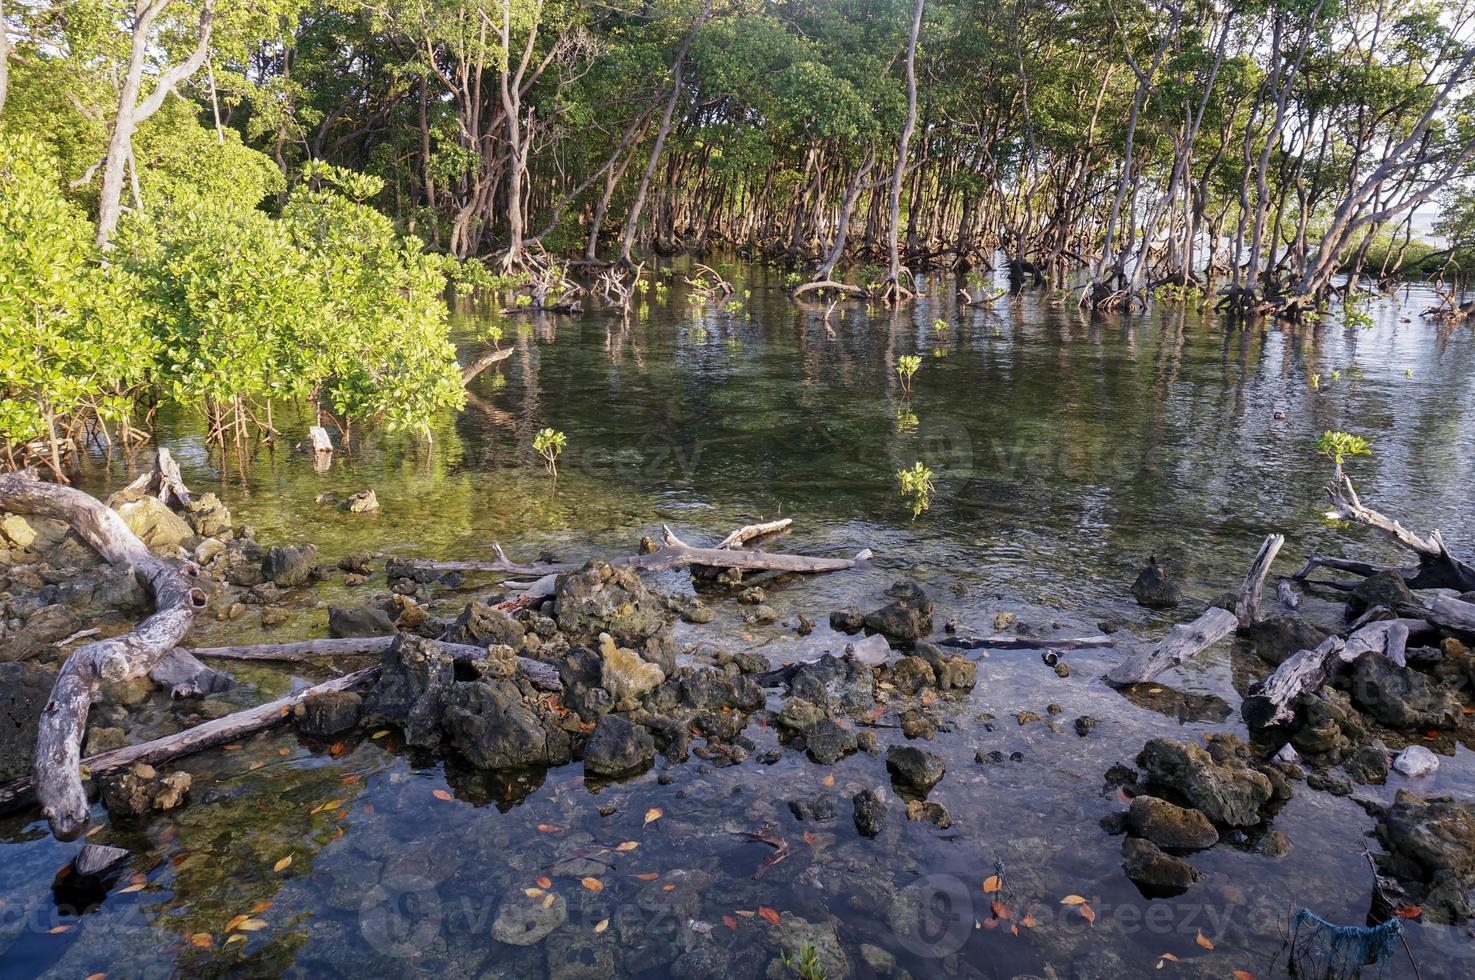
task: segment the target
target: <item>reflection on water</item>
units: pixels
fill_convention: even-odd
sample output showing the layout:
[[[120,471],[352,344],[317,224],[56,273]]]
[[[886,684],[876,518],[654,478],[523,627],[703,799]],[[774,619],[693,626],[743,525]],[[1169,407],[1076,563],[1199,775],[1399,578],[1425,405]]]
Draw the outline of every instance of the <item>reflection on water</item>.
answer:
[[[997,612],[1015,612],[1027,628],[1155,636],[1171,620],[1132,604],[1126,588],[1149,553],[1170,557],[1191,597],[1205,600],[1235,583],[1265,532],[1287,534],[1286,563],[1318,549],[1391,557],[1380,541],[1318,522],[1326,464],[1312,446],[1323,429],[1346,429],[1371,438],[1375,453],[1352,468],[1364,498],[1454,542],[1475,541],[1470,331],[1441,331],[1411,316],[1428,297],[1374,303],[1374,328],[1234,326],[1169,307],[1133,319],[1090,319],[1040,296],[1001,300],[994,310],[959,310],[946,282],[902,312],[796,307],[783,297],[781,271],[749,268],[744,312],[692,311],[681,286],[644,297],[627,327],[609,316],[512,318],[503,341],[516,352],[473,382],[467,409],[437,426],[433,444],[371,432],[323,474],[285,447],[217,468],[191,420],[165,415],[160,433],[198,489],[216,489],[262,542],[315,541],[328,559],[359,550],[440,558],[483,558],[497,541],[515,558],[622,553],[661,522],[702,543],[758,517],[794,516],[790,548],[829,555],[873,548],[871,566],[773,589],[779,625],[750,627],[728,601],[715,623],[684,634],[731,648],[787,643],[797,613],[818,621],[844,603],[870,608],[899,574],[918,578],[963,631],[989,632]],[[952,810],[951,829],[903,820],[898,800],[879,839],[858,838],[848,818],[852,794],[888,784],[882,759],[859,754],[826,769],[788,751],[770,766],[755,761],[778,744],[772,729],[749,726],[757,748],[741,766],[693,762],[618,784],[585,785],[579,765],[546,772],[488,775],[398,746],[394,732],[319,745],[279,731],[183,763],[198,778],[190,807],[134,827],[105,826],[93,839],[134,853],[107,899],[78,915],[58,907],[52,879],[73,853],[28,817],[0,823],[0,944],[8,974],[136,976],[185,972],[557,976],[763,976],[784,950],[837,951],[852,975],[1132,975],[1170,952],[1188,975],[1269,974],[1288,908],[1306,904],[1333,921],[1361,923],[1370,885],[1359,849],[1372,820],[1352,801],[1303,790],[1275,820],[1293,849],[1278,860],[1231,841],[1193,859],[1206,878],[1181,898],[1148,902],[1121,875],[1119,845],[1097,822],[1121,807],[1101,777],[1153,735],[1232,729],[1250,664],[1239,651],[1217,650],[1133,702],[1094,681],[1120,654],[1078,650],[1065,680],[1027,651],[982,659],[976,691],[940,709],[953,730],[927,747],[944,755],[949,774],[931,795]],[[253,618],[200,624],[195,643],[322,636],[327,608],[351,592],[327,583],[270,632]],[[1458,975],[1475,945],[1456,930],[1410,925],[1423,976]],[[1032,928],[991,928],[982,882],[1000,862]],[[254,704],[307,678],[258,666],[240,671],[234,702]],[[914,519],[895,473],[920,461],[935,475],[929,510]],[[531,449],[544,425],[568,434],[556,487]],[[524,947],[497,941],[499,914],[551,927],[545,940]],[[785,801],[819,793],[837,801],[837,819],[797,823]],[[377,516],[347,515],[324,502],[373,486],[383,507]],[[1439,770],[1438,787],[1469,792],[1470,755],[1462,749]],[[744,835],[768,825],[789,844],[788,857],[754,876],[774,847]],[[122,464],[97,461],[87,485],[98,492],[124,481]],[[921,355],[910,399],[899,397],[896,358]],[[1070,893],[1090,898],[1094,925],[1058,902]],[[461,311],[468,355],[484,320]],[[1101,720],[1084,738],[1068,722],[1085,714]],[[452,610],[475,589],[442,598]],[[903,736],[877,727],[882,747]],[[1019,726],[1023,709],[1046,719]]]

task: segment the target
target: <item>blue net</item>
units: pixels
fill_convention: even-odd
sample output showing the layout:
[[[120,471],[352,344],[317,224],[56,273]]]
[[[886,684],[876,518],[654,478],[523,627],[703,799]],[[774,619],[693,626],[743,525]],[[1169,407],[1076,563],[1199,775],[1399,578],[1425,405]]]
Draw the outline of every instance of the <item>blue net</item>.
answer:
[[[1389,959],[1402,934],[1402,922],[1395,918],[1373,927],[1343,926],[1332,923],[1303,908],[1294,913],[1291,937],[1289,971],[1293,976],[1307,980],[1349,980],[1366,976],[1381,976],[1383,966]]]

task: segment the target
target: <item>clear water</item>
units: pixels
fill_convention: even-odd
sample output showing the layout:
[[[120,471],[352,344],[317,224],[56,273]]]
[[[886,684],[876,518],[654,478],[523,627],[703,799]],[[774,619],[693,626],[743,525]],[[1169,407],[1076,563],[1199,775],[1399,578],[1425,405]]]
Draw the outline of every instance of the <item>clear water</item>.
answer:
[[[1236,326],[1167,305],[1135,318],[1091,319],[1039,295],[1000,301],[995,310],[959,310],[947,281],[901,312],[795,307],[777,269],[732,267],[751,294],[738,314],[691,308],[679,278],[624,325],[610,314],[502,319],[516,354],[474,381],[468,410],[437,424],[433,442],[372,432],[323,474],[285,447],[223,462],[207,451],[191,418],[166,414],[159,430],[196,490],[214,489],[264,543],[316,542],[327,560],[355,550],[451,559],[485,557],[495,541],[516,557],[624,554],[664,523],[695,544],[758,518],[794,517],[784,548],[821,555],[875,550],[867,567],[786,584],[770,593],[781,622],[750,628],[730,598],[710,626],[683,628],[682,639],[787,656],[838,646],[825,615],[842,604],[873,608],[896,577],[917,578],[962,632],[986,633],[1005,610],[1033,630],[1094,633],[1109,620],[1123,642],[1154,638],[1199,602],[1234,586],[1265,533],[1286,533],[1282,573],[1312,551],[1397,559],[1382,540],[1320,521],[1328,465],[1312,448],[1323,429],[1347,429],[1372,439],[1375,454],[1352,465],[1363,498],[1417,528],[1440,527],[1452,543],[1475,541],[1473,338],[1417,319],[1430,297],[1418,293],[1375,302],[1373,328]],[[197,777],[189,807],[127,831],[104,824],[92,840],[130,849],[130,868],[109,896],[78,915],[51,888],[77,845],[54,842],[33,814],[0,821],[0,972],[17,976],[164,976],[176,973],[603,977],[688,975],[762,976],[822,927],[833,930],[854,976],[887,976],[867,962],[883,950],[914,976],[1124,976],[1155,970],[1192,976],[1275,975],[1289,911],[1303,905],[1336,922],[1362,923],[1372,884],[1360,849],[1373,821],[1353,801],[1303,789],[1273,821],[1293,842],[1280,860],[1228,842],[1190,858],[1206,878],[1178,899],[1145,900],[1121,873],[1119,844],[1097,822],[1123,805],[1101,786],[1106,768],[1132,759],[1147,737],[1236,730],[1239,695],[1262,667],[1227,642],[1161,679],[1163,690],[1132,702],[1099,682],[1121,651],[1072,653],[1073,676],[1061,680],[1031,652],[982,659],[975,691],[941,707],[952,729],[924,747],[945,755],[949,774],[930,795],[952,811],[951,829],[905,820],[894,792],[886,831],[874,841],[855,835],[848,799],[861,788],[887,786],[884,758],[859,754],[824,768],[791,751],[767,768],[755,758],[778,741],[771,727],[749,725],[760,751],[729,769],[693,762],[617,784],[585,785],[579,765],[538,773],[486,775],[364,733],[330,748],[278,730],[181,763]],[[294,597],[290,621],[266,631],[255,617],[200,623],[195,645],[323,636],[327,605],[368,596],[383,575],[356,591],[334,581]],[[497,908],[546,876],[569,918],[539,945],[504,946],[490,935]],[[1461,930],[1409,923],[1408,940],[1424,977],[1466,975],[1475,942]],[[1190,597],[1178,614],[1149,614],[1127,592],[1138,568],[1151,552],[1171,558]],[[322,676],[308,669],[240,669],[233,703],[252,704]],[[938,490],[921,516],[898,494],[895,472],[921,459],[933,469]],[[1420,789],[1469,793],[1475,773],[1467,747],[1448,743],[1440,773]],[[536,463],[532,436],[545,425],[569,436],[556,486]],[[982,881],[1004,862],[1014,919],[992,927]],[[836,798],[837,821],[797,824],[784,801],[819,792]],[[316,501],[373,486],[383,511],[361,518]],[[771,847],[741,835],[773,822],[791,854],[754,879]],[[124,461],[95,459],[85,484],[98,493],[126,480]],[[909,403],[901,398],[894,361],[912,352],[924,359]],[[461,310],[457,322],[468,353],[494,315]],[[1012,717],[1055,703],[1061,732]],[[227,945],[226,923],[241,914],[266,923]],[[149,708],[161,731],[177,725],[181,711],[160,701]],[[1209,696],[1237,710],[1227,721],[1201,720]],[[791,626],[801,612],[822,625],[800,644]],[[1089,899],[1095,923],[1059,901],[1071,893]],[[1024,761],[983,766],[973,756],[998,749]],[[875,731],[882,746],[903,740],[890,716]],[[1080,739],[1069,720],[1088,713],[1103,721]],[[440,595],[439,613],[487,590]],[[1307,611],[1330,620],[1337,608],[1312,598]],[[1358,792],[1387,800],[1401,781]],[[670,591],[691,587],[674,573],[657,583]],[[1401,953],[1388,975],[1413,972]]]

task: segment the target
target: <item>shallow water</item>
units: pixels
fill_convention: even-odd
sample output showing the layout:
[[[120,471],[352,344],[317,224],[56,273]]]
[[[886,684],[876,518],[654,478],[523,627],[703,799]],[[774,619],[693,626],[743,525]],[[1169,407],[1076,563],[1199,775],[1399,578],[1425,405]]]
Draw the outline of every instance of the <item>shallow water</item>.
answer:
[[[300,453],[260,451],[246,469],[208,454],[192,421],[166,413],[159,432],[196,490],[214,489],[264,543],[316,542],[327,560],[358,549],[436,558],[484,558],[495,540],[516,558],[624,553],[664,523],[695,544],[753,520],[792,515],[795,529],[777,547],[823,555],[874,549],[876,560],[856,570],[787,583],[769,593],[780,624],[750,628],[729,598],[711,626],[682,628],[681,639],[792,656],[798,614],[822,623],[802,649],[838,648],[825,614],[845,603],[873,609],[896,577],[917,578],[962,633],[989,633],[999,611],[1040,632],[1095,633],[1103,621],[1148,640],[1239,580],[1264,533],[1286,533],[1281,573],[1312,551],[1398,559],[1382,540],[1320,521],[1329,464],[1312,447],[1323,429],[1345,429],[1371,438],[1375,454],[1350,464],[1364,501],[1459,544],[1474,540],[1475,351],[1470,330],[1442,331],[1417,318],[1429,295],[1375,302],[1372,328],[1235,326],[1165,305],[1135,318],[1089,319],[1039,296],[1002,300],[994,310],[958,310],[946,283],[900,313],[794,307],[777,269],[744,269],[742,311],[692,310],[679,279],[624,326],[607,314],[501,320],[517,353],[476,380],[468,410],[437,425],[432,442],[373,432],[320,475]],[[182,763],[197,776],[190,807],[126,831],[106,825],[91,840],[130,848],[141,889],[113,892],[81,916],[62,908],[51,882],[77,846],[55,843],[33,816],[0,821],[0,970],[12,976],[167,975],[178,972],[354,975],[667,976],[676,960],[692,975],[760,976],[830,922],[854,976],[877,976],[872,946],[918,976],[1118,976],[1154,970],[1191,976],[1278,975],[1288,912],[1303,905],[1336,922],[1362,924],[1371,882],[1360,847],[1373,822],[1353,801],[1302,788],[1272,824],[1293,842],[1278,861],[1228,842],[1189,859],[1206,877],[1180,898],[1148,901],[1121,874],[1119,844],[1097,822],[1122,807],[1101,778],[1153,736],[1238,730],[1239,695],[1260,666],[1228,642],[1161,678],[1163,690],[1135,704],[1098,681],[1120,651],[1071,653],[1072,677],[1061,680],[1032,653],[997,653],[980,661],[977,689],[941,706],[953,729],[924,747],[945,755],[949,774],[930,796],[952,810],[951,829],[906,821],[893,791],[886,831],[873,842],[855,835],[848,799],[861,788],[888,786],[883,758],[859,754],[825,768],[790,750],[772,767],[755,760],[778,741],[771,727],[748,726],[758,748],[744,764],[716,769],[697,760],[618,784],[585,784],[579,764],[536,774],[490,775],[397,746],[395,733],[320,746],[282,729]],[[333,581],[295,597],[290,622],[265,631],[255,617],[199,625],[195,645],[324,635],[326,608],[383,587],[382,572],[357,591]],[[504,946],[489,934],[498,907],[546,875],[569,919],[537,946]],[[1424,977],[1466,975],[1475,944],[1462,930],[1409,923],[1408,941]],[[1147,613],[1127,590],[1151,552],[1173,565],[1189,598],[1176,614]],[[251,705],[321,675],[261,666],[240,670],[230,701]],[[936,492],[922,515],[897,493],[896,471],[921,459],[935,472]],[[1470,794],[1475,768],[1465,747],[1439,746],[1456,754],[1419,788]],[[545,425],[568,433],[556,485],[536,463],[531,439]],[[784,801],[816,792],[836,798],[838,820],[796,823]],[[1013,920],[993,920],[980,883],[1003,862]],[[384,509],[374,517],[348,515],[323,502],[372,485]],[[773,821],[792,852],[754,879],[770,847],[741,835]],[[84,484],[97,493],[125,482],[125,465],[95,459]],[[910,400],[901,398],[894,361],[913,352],[924,358]],[[468,352],[491,317],[463,309],[457,319]],[[248,912],[266,925],[225,946],[227,920]],[[1059,731],[1012,715],[1057,704]],[[889,716],[875,730],[882,747],[904,740]],[[1088,898],[1095,923],[1059,901],[1070,893]],[[979,765],[974,754],[998,749],[1024,761]],[[1079,738],[1069,720],[1088,713],[1103,721]],[[438,613],[486,590],[439,595]],[[1311,598],[1307,611],[1330,621],[1337,607]],[[1203,706],[1210,695],[1234,711],[1225,722]],[[1358,793],[1387,800],[1405,779]],[[160,702],[151,709],[167,727],[180,712]],[[661,588],[690,589],[683,575],[667,574]],[[1401,952],[1388,974],[1412,973]]]

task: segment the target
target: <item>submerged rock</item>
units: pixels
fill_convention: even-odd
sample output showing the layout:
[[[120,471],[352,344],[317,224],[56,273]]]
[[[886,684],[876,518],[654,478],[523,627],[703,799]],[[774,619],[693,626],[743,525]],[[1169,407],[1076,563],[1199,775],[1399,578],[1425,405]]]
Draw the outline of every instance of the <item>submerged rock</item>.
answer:
[[[515,682],[507,680],[482,680],[454,684],[445,698],[444,728],[454,739],[462,755],[476,768],[494,770],[565,764],[573,757],[570,737],[526,703],[523,692]]]
[[[102,801],[113,818],[127,818],[140,816],[150,812],[175,809],[183,803],[192,781],[188,773],[178,771],[162,776],[151,766],[139,762],[128,770],[109,777],[102,783]]]
[[[436,644],[412,634],[400,633],[386,653],[376,685],[364,699],[364,719],[369,724],[386,723],[402,726],[408,745],[432,747],[440,743],[439,724],[445,710],[445,702],[455,681],[453,658]]]
[[[1449,728],[1457,726],[1462,716],[1462,709],[1458,698],[1452,690],[1438,686],[1427,676],[1411,668],[1398,666],[1378,651],[1367,651],[1355,659],[1348,683],[1350,696],[1356,706],[1383,724],[1396,729]]]
[[[382,609],[374,607],[330,607],[328,613],[328,635],[332,638],[371,637],[393,635],[396,630],[395,623]]]
[[[1181,589],[1168,578],[1159,565],[1155,555],[1150,557],[1147,565],[1140,571],[1131,589],[1132,594],[1139,604],[1145,607],[1155,609],[1164,609],[1176,606],[1181,600]]]
[[[924,796],[942,779],[945,773],[944,759],[938,754],[927,752],[913,746],[891,746],[886,753],[886,765],[894,783],[903,788]]]
[[[499,908],[491,930],[493,938],[500,942],[518,946],[530,946],[540,942],[568,919],[567,904],[563,896],[555,892],[530,896],[515,888],[504,900]],[[546,901],[550,895],[553,901]]]
[[[1383,862],[1386,869],[1405,882],[1417,883],[1425,892],[1422,903],[1426,920],[1437,922],[1450,922],[1468,918],[1475,913],[1470,891],[1475,884],[1475,805],[1442,797],[1425,799],[1405,790],[1398,790],[1393,804],[1381,814],[1375,832],[1391,856]]]
[[[1152,796],[1136,796],[1131,802],[1127,814],[1127,825],[1136,835],[1146,839],[1161,848],[1171,851],[1188,851],[1209,848],[1219,842],[1219,835],[1210,820],[1200,811],[1182,807]]]
[[[118,504],[116,508],[118,514],[133,533],[155,554],[168,557],[176,556],[181,545],[197,533],[182,517],[170,510],[158,497],[144,496]]]
[[[584,747],[584,764],[586,772],[609,777],[623,776],[649,767],[655,759],[655,745],[651,734],[644,728],[634,724],[620,715],[606,714],[599,717],[594,731]]]
[[[1137,764],[1145,771],[1149,785],[1167,790],[1184,799],[1215,823],[1232,827],[1254,826],[1262,822],[1265,808],[1272,798],[1274,791],[1271,779],[1230,756],[1218,762],[1207,750],[1196,745],[1165,738],[1154,738],[1147,743],[1137,759]]]
[[[376,512],[381,508],[374,489],[370,488],[351,495],[339,505],[341,509],[350,513],[362,514]]]
[[[1155,896],[1168,896],[1180,894],[1188,889],[1200,876],[1198,871],[1185,861],[1167,854],[1148,839],[1129,837],[1123,841],[1123,869],[1129,879],[1147,894]]]
[[[1355,617],[1368,609],[1379,606],[1395,612],[1403,605],[1413,603],[1413,597],[1403,577],[1392,571],[1382,571],[1367,577],[1357,584],[1348,595],[1348,612]]]
[[[796,820],[803,821],[819,821],[833,819],[837,816],[836,804],[832,797],[820,794],[792,799],[787,802],[787,806]]]
[[[281,588],[290,588],[302,585],[309,581],[316,572],[317,550],[315,545],[307,545],[271,548],[262,559],[261,576]]]
[[[886,811],[886,804],[874,790],[868,788],[860,791],[852,798],[853,818],[857,830],[863,837],[872,838],[878,836],[884,826]]]
[[[55,679],[54,673],[23,663],[0,663],[0,783],[26,776],[30,772],[40,714],[48,701]]]
[[[1261,620],[1251,625],[1245,632],[1253,651],[1260,659],[1277,666],[1299,651],[1314,649],[1324,641],[1329,634],[1299,615],[1284,615]]]
[[[316,737],[329,737],[356,727],[364,700],[359,694],[351,692],[325,692],[311,697],[296,706],[297,729],[304,734]]]

